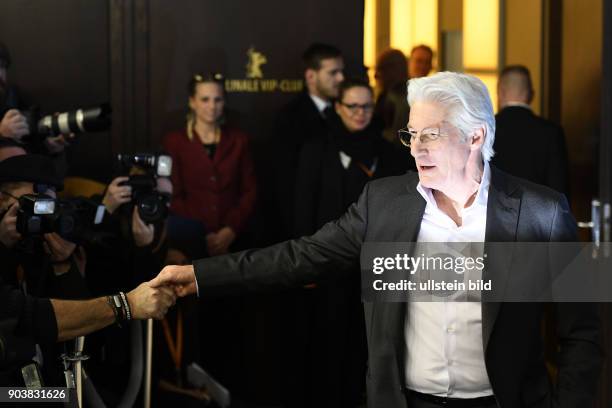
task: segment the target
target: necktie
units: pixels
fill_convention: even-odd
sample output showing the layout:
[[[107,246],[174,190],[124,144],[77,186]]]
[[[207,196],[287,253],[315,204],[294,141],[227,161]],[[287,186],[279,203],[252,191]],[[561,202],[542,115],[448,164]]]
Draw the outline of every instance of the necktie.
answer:
[[[333,113],[333,109],[331,105],[329,105],[322,111],[322,115],[324,119],[329,119]]]

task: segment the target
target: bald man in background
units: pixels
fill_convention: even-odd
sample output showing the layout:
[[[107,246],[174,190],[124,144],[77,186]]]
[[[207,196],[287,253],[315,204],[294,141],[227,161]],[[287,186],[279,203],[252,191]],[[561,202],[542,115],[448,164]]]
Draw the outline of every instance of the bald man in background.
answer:
[[[500,75],[498,86],[498,97],[499,111],[496,117],[496,132],[494,148],[496,153],[492,162],[499,168],[511,174],[554,189],[569,197],[568,155],[563,130],[560,126],[548,120],[535,115],[530,106],[533,99],[534,93],[529,71],[524,65],[513,65],[505,68]]]
[[[433,66],[433,52],[432,48],[424,44],[420,44],[412,48],[409,59],[408,69],[410,78],[417,78],[421,77],[428,76],[432,70]]]

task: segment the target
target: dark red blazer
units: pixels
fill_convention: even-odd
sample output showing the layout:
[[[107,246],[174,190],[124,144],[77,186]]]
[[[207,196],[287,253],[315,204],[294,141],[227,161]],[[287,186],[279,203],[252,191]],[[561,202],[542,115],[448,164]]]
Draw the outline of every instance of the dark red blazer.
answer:
[[[175,214],[203,222],[208,231],[214,232],[225,226],[230,226],[238,236],[243,230],[255,207],[256,195],[256,182],[253,163],[249,148],[249,137],[239,130],[223,127],[221,133],[221,137],[215,155],[211,161],[197,134],[194,133],[193,141],[188,139],[185,129],[167,134],[163,141],[164,150],[173,158],[172,180],[174,192],[170,210]]]

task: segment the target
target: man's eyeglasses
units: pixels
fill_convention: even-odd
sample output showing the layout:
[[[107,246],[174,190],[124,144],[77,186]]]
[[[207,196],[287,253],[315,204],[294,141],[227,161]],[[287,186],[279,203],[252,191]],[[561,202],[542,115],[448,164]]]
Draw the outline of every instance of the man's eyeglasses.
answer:
[[[340,104],[347,108],[352,115],[353,115],[357,114],[360,110],[364,112],[365,113],[370,113],[373,111],[374,105],[373,103],[361,104],[347,104],[343,102],[340,102]]]
[[[416,139],[419,138],[419,143],[424,144],[432,142],[447,134],[441,133],[439,126],[434,128],[426,128],[421,130],[420,132],[414,129],[410,128],[403,128],[397,131],[399,139],[403,145],[410,148]]]

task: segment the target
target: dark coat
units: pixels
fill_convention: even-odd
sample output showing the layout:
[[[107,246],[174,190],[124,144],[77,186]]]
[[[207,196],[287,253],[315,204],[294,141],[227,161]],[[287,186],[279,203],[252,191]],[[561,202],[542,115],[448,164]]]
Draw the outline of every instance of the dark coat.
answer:
[[[299,286],[330,274],[337,274],[358,264],[362,245],[366,242],[416,242],[426,204],[416,189],[419,177],[412,172],[407,175],[382,179],[369,183],[358,201],[338,220],[327,224],[312,236],[285,242],[260,250],[253,250],[194,262],[200,297],[205,297],[239,292]],[[556,407],[587,407],[592,401],[602,363],[599,320],[593,305],[584,303],[556,304],[560,350],[558,386],[554,391],[547,376],[540,333],[544,304],[484,302],[482,306],[482,331],[486,369],[499,406],[503,408],[534,407],[550,407],[556,400]],[[527,242],[570,241],[576,239],[576,226],[563,196],[547,188],[510,176],[491,166],[491,183],[489,188],[485,242]],[[409,303],[389,303],[365,302],[364,307],[369,356],[368,361],[367,385],[368,407],[406,408],[404,366],[407,350],[404,339],[404,317]],[[484,266],[493,261],[491,254]]]
[[[274,240],[290,238],[292,232],[294,216],[294,195],[297,172],[297,164],[300,150],[305,142],[312,139],[324,138],[328,132],[326,122],[307,92],[303,92],[281,109],[276,120],[272,143],[273,158],[272,169],[272,184],[270,198],[270,202],[266,203],[272,214],[274,222],[270,227],[276,229],[272,234]]]
[[[341,216],[353,202],[357,200],[366,183],[375,179],[403,174],[410,169],[414,170],[414,162],[408,149],[401,150],[382,138],[379,131],[373,126],[355,134],[350,134],[344,127],[339,118],[329,120],[329,127],[324,137],[312,138],[305,142],[298,156],[295,189],[294,237],[312,234],[326,223]],[[352,158],[349,166],[345,170],[340,159],[340,151]],[[374,171],[369,175],[363,170],[373,167]],[[357,139],[351,142],[351,138]]]
[[[529,109],[519,106],[510,106],[502,109],[496,116],[496,130],[494,148],[496,153],[492,161],[496,166],[512,175],[526,179],[535,183],[545,185],[569,197],[568,154],[563,129],[552,122],[537,116]]]

